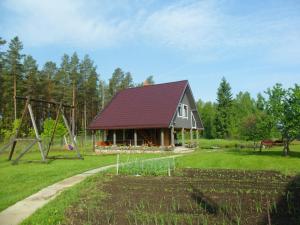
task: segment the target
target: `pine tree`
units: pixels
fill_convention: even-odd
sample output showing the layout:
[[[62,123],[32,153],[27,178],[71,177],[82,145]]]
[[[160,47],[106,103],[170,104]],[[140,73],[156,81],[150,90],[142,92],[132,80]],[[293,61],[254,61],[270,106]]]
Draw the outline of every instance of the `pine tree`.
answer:
[[[23,88],[24,88],[23,95],[32,97],[33,98],[38,98],[39,91],[40,90],[36,88],[38,83],[38,66],[35,60],[34,60],[32,56],[28,55],[29,56],[25,56],[24,60],[23,71],[23,79],[24,77]]]
[[[232,106],[232,96],[230,84],[228,83],[224,77],[223,77],[219,86],[217,94],[217,110],[215,122],[216,132],[217,137],[220,138],[226,138],[230,137],[231,120]]]
[[[55,93],[54,86],[54,82],[53,82],[58,72],[58,69],[55,63],[51,61],[49,61],[45,63],[42,69],[40,74],[39,85],[40,90],[44,90],[40,93],[40,98],[49,101],[51,101],[56,100],[54,101],[59,101],[59,99],[55,99],[55,96],[54,91]]]
[[[124,73],[120,68],[116,68],[113,73],[111,78],[109,80],[108,89],[109,99],[111,99],[117,92],[121,90],[121,85],[124,78]]]
[[[72,104],[74,107],[72,110],[72,129],[73,135],[75,135],[75,131],[76,127],[75,128],[76,120],[77,101],[77,92],[76,92],[80,78],[79,75],[79,59],[77,54],[78,53],[74,52],[71,58],[70,65],[70,80],[72,87]]]
[[[18,37],[14,37],[10,42],[6,57],[6,67],[7,73],[5,77],[3,82],[6,88],[7,88],[5,94],[4,98],[12,101],[8,101],[6,106],[5,106],[7,111],[13,109],[13,117],[9,116],[9,114],[5,115],[11,118],[12,123],[12,119],[16,119],[17,117],[18,112],[21,109],[17,109],[17,103],[15,98],[14,97],[18,95],[22,92],[21,87],[22,89],[22,62],[23,56],[21,53],[22,48],[23,50],[23,46],[21,42]]]
[[[1,129],[3,126],[3,94],[5,90],[4,91],[3,81],[3,77],[4,57],[4,52],[1,51],[1,46],[6,44],[5,43],[7,42],[0,37],[0,91],[1,89],[0,94],[0,140],[1,138]]]

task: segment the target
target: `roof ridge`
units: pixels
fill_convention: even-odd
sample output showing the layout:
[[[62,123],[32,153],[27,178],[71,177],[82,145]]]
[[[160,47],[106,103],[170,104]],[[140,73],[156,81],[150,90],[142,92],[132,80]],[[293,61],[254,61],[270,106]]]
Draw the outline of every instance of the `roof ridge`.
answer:
[[[144,86],[131,87],[124,89],[120,91],[118,92],[120,92],[130,89],[134,89],[143,88],[156,86],[161,85],[171,84],[175,83],[184,82],[188,82],[188,80],[181,80],[177,81],[169,82],[164,83],[152,84]]]

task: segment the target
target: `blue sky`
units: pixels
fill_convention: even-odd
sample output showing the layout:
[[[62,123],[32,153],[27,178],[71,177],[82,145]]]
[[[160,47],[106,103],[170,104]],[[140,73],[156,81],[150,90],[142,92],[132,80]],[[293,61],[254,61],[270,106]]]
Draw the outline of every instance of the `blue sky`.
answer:
[[[0,36],[7,40],[17,35],[22,40],[24,47],[23,53],[32,55],[41,67],[48,59],[60,63],[60,59],[63,53],[72,54],[75,50],[82,58],[84,54],[89,54],[97,66],[101,79],[108,80],[115,68],[120,67],[125,71],[131,71],[135,82],[141,82],[149,75],[153,75],[157,83],[188,79],[192,87],[195,98],[214,101],[216,97],[216,90],[223,75],[230,82],[234,94],[240,91],[248,91],[254,96],[272,86],[277,82],[282,83],[285,87],[289,87],[296,83],[300,83],[300,0],[267,1],[253,0],[246,1],[234,0],[188,1],[146,0],[88,0],[1,0],[0,5]]]

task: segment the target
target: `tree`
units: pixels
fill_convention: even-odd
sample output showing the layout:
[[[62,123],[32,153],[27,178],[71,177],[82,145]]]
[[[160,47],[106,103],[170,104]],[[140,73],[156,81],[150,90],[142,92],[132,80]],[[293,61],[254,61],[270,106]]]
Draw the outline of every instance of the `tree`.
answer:
[[[204,130],[203,134],[205,138],[207,138],[211,139],[216,137],[216,133],[215,126],[214,121],[215,123],[216,110],[216,106],[212,102],[208,102],[204,103],[199,100],[197,104],[198,105],[198,109],[201,116],[202,121],[205,129]]]
[[[232,96],[230,84],[228,83],[224,77],[223,77],[219,86],[217,94],[217,111],[215,119],[216,135],[217,138],[228,138],[230,135],[231,122],[232,104]]]
[[[54,79],[58,72],[58,69],[55,63],[51,61],[49,61],[45,63],[41,71],[39,79],[39,86],[40,90],[44,90],[40,93],[40,98],[48,101],[52,101],[54,100],[59,101],[59,99],[55,99],[55,94]]]
[[[25,96],[29,96],[33,98],[38,98],[39,90],[37,89],[36,88],[38,81],[38,66],[32,56],[28,55],[29,56],[25,56],[24,61],[23,70],[24,76],[23,74],[24,80],[24,92],[23,92]]]
[[[268,89],[266,93],[267,93],[269,98],[266,105],[267,112],[271,115],[273,120],[274,124],[280,132],[284,143],[283,153],[286,157],[288,155],[290,150],[289,147],[290,143],[296,138],[299,133],[300,127],[300,85],[295,84],[294,88],[284,89],[281,84],[276,84],[272,89]]]
[[[265,106],[266,102],[265,98],[263,97],[261,93],[260,92],[257,96],[256,104],[256,108],[261,111],[265,110]]]
[[[1,46],[5,44],[7,42],[0,37],[0,90],[3,90],[0,93],[0,128],[1,126],[2,128],[3,111],[3,94],[4,90],[3,83],[3,74],[4,60],[4,56],[3,58],[4,52],[1,51]],[[1,128],[0,129],[0,137],[1,135]]]
[[[12,90],[12,96],[8,96],[9,98],[17,96],[21,91],[22,73],[22,64],[21,59],[22,61],[23,56],[21,53],[22,48],[23,50],[23,46],[21,42],[17,36],[13,38],[9,44],[9,49],[8,49],[6,61],[7,61],[7,68],[10,78],[7,79],[7,82],[11,83],[13,87]],[[14,119],[18,118],[17,117],[17,103],[15,98],[13,98],[14,112]]]
[[[270,138],[271,135],[272,125],[270,118],[266,113],[259,111],[259,112],[251,114],[244,118],[241,125],[241,134],[244,139],[248,140],[252,140],[254,145],[254,149],[256,149],[257,143],[260,140],[267,139],[265,138]]]

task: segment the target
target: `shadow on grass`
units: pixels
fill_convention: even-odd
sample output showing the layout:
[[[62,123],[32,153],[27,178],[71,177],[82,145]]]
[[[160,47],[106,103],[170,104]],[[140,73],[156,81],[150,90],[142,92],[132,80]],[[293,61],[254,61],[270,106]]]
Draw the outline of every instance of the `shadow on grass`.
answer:
[[[285,190],[285,194],[276,203],[277,207],[276,211],[273,210],[270,214],[269,218],[266,216],[263,220],[261,224],[283,225],[299,225],[300,223],[300,175],[296,176],[294,179],[289,182]]]
[[[282,150],[274,149],[265,149],[261,151],[257,150],[247,149],[232,149],[227,151],[234,154],[243,155],[247,155],[264,156],[285,157]],[[289,157],[300,158],[300,152],[298,151],[290,151],[289,156],[286,157]]]
[[[218,204],[213,201],[213,200],[206,196],[196,188],[193,188],[193,192],[191,193],[191,197],[197,204],[199,206],[208,213],[214,215],[218,217],[220,217],[220,215],[224,215],[230,222],[230,223],[237,224],[237,223],[238,222],[231,218],[231,217],[227,212],[220,207],[219,208]]]

